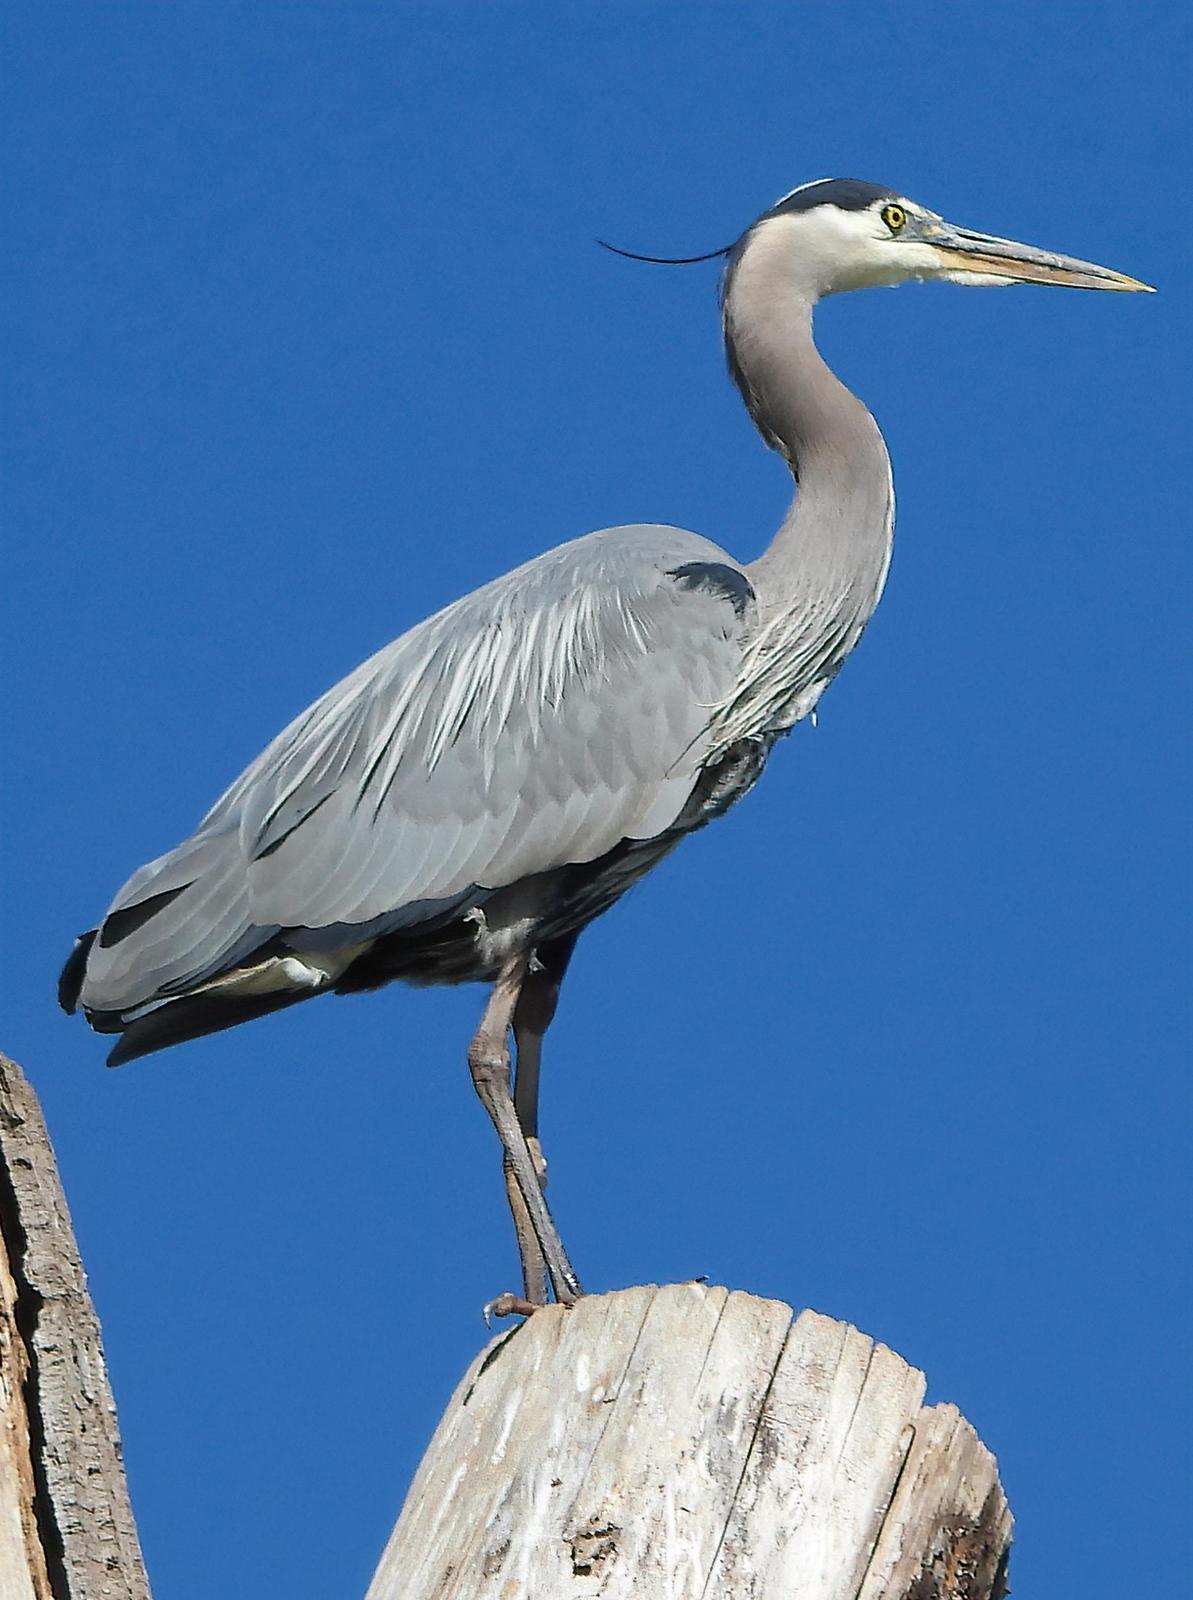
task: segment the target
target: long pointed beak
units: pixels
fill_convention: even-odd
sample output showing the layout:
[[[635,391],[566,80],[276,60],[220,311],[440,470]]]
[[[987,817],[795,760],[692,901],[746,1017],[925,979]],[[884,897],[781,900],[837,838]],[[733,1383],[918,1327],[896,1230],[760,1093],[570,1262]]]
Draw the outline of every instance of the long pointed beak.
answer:
[[[1088,289],[1134,292],[1155,292],[1152,287],[1138,280],[1100,265],[1048,252],[1013,241],[941,223],[923,228],[920,238],[938,252],[946,276],[969,282],[985,281],[992,283],[1002,281],[1037,283]]]

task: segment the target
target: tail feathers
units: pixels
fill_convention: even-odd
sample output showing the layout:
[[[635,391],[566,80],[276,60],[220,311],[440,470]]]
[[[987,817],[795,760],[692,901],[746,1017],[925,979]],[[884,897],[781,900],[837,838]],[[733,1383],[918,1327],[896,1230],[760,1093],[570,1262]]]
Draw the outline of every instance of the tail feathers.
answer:
[[[223,1030],[288,1007],[312,996],[317,990],[305,990],[241,996],[210,991],[167,1002],[127,1024],[111,1013],[89,1013],[88,1020],[101,1033],[122,1030],[122,1036],[107,1057],[107,1064],[112,1067],[185,1041]]]
[[[71,953],[63,967],[58,981],[58,1002],[67,1015],[73,1013],[77,1006],[86,968],[88,956],[98,934],[99,929],[92,929],[78,937]]]
[[[86,968],[77,997],[86,1010],[128,1014],[156,997],[192,991],[201,982],[237,964],[275,931],[252,926],[248,890],[235,834],[197,834],[173,851],[140,869],[116,896],[86,954]]]

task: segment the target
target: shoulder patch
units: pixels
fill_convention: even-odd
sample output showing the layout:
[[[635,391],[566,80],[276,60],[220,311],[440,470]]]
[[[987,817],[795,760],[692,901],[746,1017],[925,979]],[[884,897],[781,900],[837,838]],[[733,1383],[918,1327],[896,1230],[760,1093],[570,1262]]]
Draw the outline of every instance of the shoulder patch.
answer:
[[[683,588],[703,589],[729,602],[740,618],[755,600],[755,593],[747,577],[739,570],[724,563],[692,561],[669,570],[667,574]]]

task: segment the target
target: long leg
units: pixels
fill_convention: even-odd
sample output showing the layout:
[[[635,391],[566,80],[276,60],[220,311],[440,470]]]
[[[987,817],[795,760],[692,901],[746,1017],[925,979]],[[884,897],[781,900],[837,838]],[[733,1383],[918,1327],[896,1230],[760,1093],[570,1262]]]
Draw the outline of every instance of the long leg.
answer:
[[[538,1099],[543,1038],[555,1014],[561,983],[578,936],[574,932],[550,943],[538,950],[523,980],[513,1014],[512,1024],[516,1048],[514,1087],[514,1102],[518,1121],[532,1156],[541,1187],[546,1186],[546,1163],[538,1135]],[[547,1298],[547,1267],[516,1182],[510,1161],[505,1162],[507,1194],[514,1219],[521,1257],[526,1301],[532,1304],[544,1304]]]
[[[503,1170],[507,1199],[514,1225],[522,1271],[523,1297],[501,1296],[488,1307],[489,1313],[504,1314],[508,1312],[522,1312],[548,1304],[548,1272],[545,1258],[515,1175],[511,1160],[507,1155],[503,1160]]]
[[[556,1298],[563,1303],[572,1303],[582,1291],[548,1209],[526,1138],[518,1121],[509,1082],[510,1062],[508,1035],[530,959],[521,956],[509,962],[498,977],[478,1029],[469,1048],[469,1064],[475,1086],[499,1136],[530,1225],[542,1253]]]

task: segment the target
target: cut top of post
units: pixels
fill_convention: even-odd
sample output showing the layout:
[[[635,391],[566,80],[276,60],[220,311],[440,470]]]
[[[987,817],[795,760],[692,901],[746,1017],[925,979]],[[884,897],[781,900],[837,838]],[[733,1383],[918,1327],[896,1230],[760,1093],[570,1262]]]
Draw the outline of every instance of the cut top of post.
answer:
[[[474,1362],[454,1395],[419,1470],[366,1600],[650,1600],[659,1595],[705,1600],[884,1600],[913,1593],[917,1600],[983,1600],[1002,1594],[1012,1524],[992,1457],[953,1406],[923,1407],[925,1377],[892,1352],[841,1321],[722,1288],[685,1284],[590,1297],[569,1310],[549,1307],[491,1345]]]

